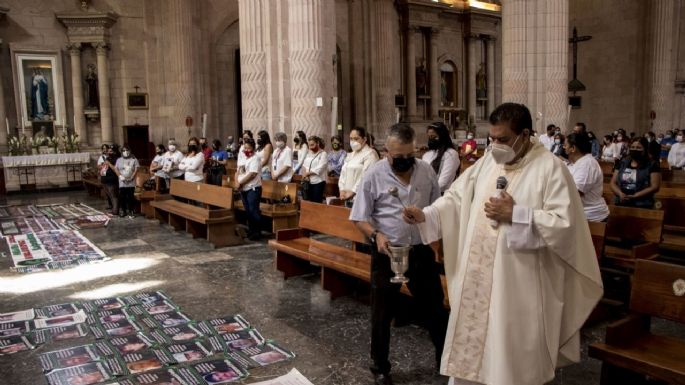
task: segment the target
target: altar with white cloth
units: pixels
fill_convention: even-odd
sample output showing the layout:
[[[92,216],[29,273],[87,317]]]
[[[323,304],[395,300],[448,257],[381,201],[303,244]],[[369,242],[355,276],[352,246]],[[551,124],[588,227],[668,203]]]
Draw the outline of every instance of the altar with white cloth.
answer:
[[[90,163],[90,153],[75,153],[49,154],[1,157],[1,166],[4,170],[4,176],[5,188],[7,192],[24,190],[47,189],[67,187],[74,185],[80,185],[82,181],[82,171]]]

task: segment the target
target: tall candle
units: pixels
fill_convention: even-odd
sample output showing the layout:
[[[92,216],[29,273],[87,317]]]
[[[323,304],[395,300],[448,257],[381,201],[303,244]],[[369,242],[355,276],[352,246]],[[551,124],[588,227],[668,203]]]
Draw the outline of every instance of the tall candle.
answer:
[[[10,130],[8,118],[6,116],[6,126],[8,137],[10,134]]]
[[[202,116],[202,137],[206,137],[206,131],[207,117],[207,113],[204,113]]]

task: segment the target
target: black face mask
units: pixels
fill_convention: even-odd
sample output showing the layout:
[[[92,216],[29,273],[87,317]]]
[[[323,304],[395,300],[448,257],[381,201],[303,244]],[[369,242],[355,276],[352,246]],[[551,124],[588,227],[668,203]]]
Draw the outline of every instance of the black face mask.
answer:
[[[198,146],[196,145],[190,145],[188,146],[188,150],[189,152],[193,152],[197,153],[198,151]]]
[[[257,139],[256,144],[260,146],[263,144],[263,140],[259,139]]]
[[[637,150],[630,150],[630,155],[633,160],[637,161],[641,161],[643,158],[643,151]]]
[[[295,144],[299,144],[300,143],[300,139],[298,138],[294,138],[294,142]]]
[[[404,173],[409,171],[415,163],[415,159],[413,156],[408,158],[400,157],[392,157],[392,163],[391,167],[395,172]]]
[[[428,142],[428,147],[430,150],[434,150],[438,149],[439,145],[439,140],[437,139],[429,139]]]
[[[163,152],[164,151],[158,150],[156,152],[157,155],[161,155]]]

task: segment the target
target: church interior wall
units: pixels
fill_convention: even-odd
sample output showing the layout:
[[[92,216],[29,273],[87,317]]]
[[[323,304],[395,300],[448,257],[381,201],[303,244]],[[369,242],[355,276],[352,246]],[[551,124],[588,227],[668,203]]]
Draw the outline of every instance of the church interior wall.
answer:
[[[606,0],[602,1],[582,0],[571,0],[569,4],[569,37],[573,28],[577,26],[579,36],[593,36],[590,41],[578,43],[578,77],[588,89],[577,93],[582,99],[582,108],[573,109],[570,116],[570,125],[582,121],[599,136],[610,133],[619,128],[623,128],[628,132],[636,132],[641,133],[647,130],[643,125],[648,92],[644,79],[646,60],[644,48],[645,43],[646,2],[638,1]],[[569,56],[569,80],[572,79],[573,58]]]

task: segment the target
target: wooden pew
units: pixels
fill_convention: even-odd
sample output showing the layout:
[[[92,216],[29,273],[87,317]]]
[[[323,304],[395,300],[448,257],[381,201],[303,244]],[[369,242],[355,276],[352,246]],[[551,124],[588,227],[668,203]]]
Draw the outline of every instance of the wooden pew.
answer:
[[[274,234],[279,230],[296,228],[298,215],[297,204],[297,183],[284,183],[271,180],[262,180],[262,190],[260,208],[261,215],[272,219],[272,226],[271,230]],[[235,200],[234,209],[244,211],[244,207],[241,200]],[[289,197],[291,203],[280,203],[285,196]]]
[[[96,174],[87,174],[89,175],[84,174],[82,180],[83,185],[88,194],[89,195],[98,197],[102,198],[106,198],[106,194],[102,185],[99,174],[95,173]]]
[[[632,269],[637,259],[652,259],[658,256],[658,245],[661,241],[663,226],[664,211],[658,210],[644,209],[609,205],[610,213],[606,227],[606,239],[604,260],[615,266]]]
[[[606,228],[606,223],[602,222],[594,222],[588,221],[589,226],[594,248],[595,250],[598,261],[601,259],[604,252],[604,248]]]
[[[242,244],[242,239],[235,234],[235,224],[233,212],[233,196],[232,189],[223,187],[172,179],[169,195],[161,196],[150,203],[154,210],[154,217],[163,223],[171,225],[174,229],[188,232],[195,238],[204,238],[216,247]],[[173,198],[195,201],[202,203],[202,207],[180,201]]]
[[[355,243],[368,244],[367,239],[349,219],[350,209],[345,207],[325,205],[306,201],[301,201],[300,208],[299,228],[278,231],[275,239],[269,241],[269,247],[274,250],[274,263],[276,268],[283,273],[285,279],[295,276],[311,273],[313,263],[319,267],[321,274],[321,284],[323,289],[331,292],[332,299],[349,293],[351,286],[350,277],[370,283],[371,255],[356,250]],[[344,246],[325,242],[310,237],[314,232],[332,236],[348,245]],[[446,283],[444,276],[441,276],[445,298],[445,303],[448,307]],[[404,284],[401,291],[406,294],[410,293]]]
[[[589,356],[602,361],[601,385],[644,383],[644,376],[674,384],[685,384],[685,340],[669,336],[651,334],[650,329],[651,316],[677,322],[681,324],[685,323],[685,299],[679,290],[685,290],[685,267],[653,261],[639,260],[636,265],[630,302],[631,315],[608,326],[604,343],[595,343],[589,346]]]

